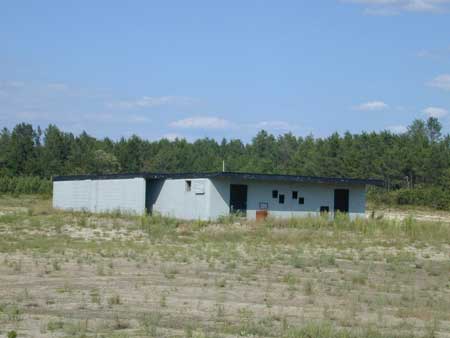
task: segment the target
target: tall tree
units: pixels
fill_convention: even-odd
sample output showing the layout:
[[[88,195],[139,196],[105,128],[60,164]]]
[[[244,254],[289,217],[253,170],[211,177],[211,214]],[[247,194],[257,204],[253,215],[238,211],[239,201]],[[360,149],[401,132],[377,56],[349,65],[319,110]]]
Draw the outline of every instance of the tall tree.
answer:
[[[36,159],[35,140],[36,142],[36,133],[30,124],[22,123],[15,126],[11,134],[10,142],[7,161],[10,168],[13,173],[19,175],[29,175],[36,174],[37,168],[39,168]]]
[[[3,175],[8,175],[13,174],[10,167],[9,166],[9,153],[11,150],[10,141],[11,143],[11,135],[8,129],[4,127],[0,133],[0,175],[5,176]]]

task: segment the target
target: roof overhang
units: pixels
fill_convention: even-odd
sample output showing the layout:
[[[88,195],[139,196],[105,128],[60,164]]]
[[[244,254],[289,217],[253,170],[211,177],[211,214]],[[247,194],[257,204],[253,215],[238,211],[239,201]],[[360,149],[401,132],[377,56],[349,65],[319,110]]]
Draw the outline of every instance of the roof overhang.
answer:
[[[87,175],[54,176],[53,181],[95,180],[116,179],[130,179],[134,178],[157,179],[192,179],[199,178],[236,179],[243,180],[266,181],[294,182],[303,183],[330,184],[355,185],[365,185],[384,186],[384,180],[372,179],[349,178],[339,177],[329,177],[307,176],[291,175],[269,174],[252,173],[232,172],[219,172],[197,173],[134,173]]]

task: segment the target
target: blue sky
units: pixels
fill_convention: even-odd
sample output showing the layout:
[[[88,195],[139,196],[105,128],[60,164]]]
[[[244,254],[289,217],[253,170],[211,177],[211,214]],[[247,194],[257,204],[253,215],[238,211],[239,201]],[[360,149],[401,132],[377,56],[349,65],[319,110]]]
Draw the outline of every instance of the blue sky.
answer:
[[[333,132],[356,132],[388,129],[401,133],[414,118],[439,117],[446,132],[450,131],[450,0],[344,0],[288,1],[110,1],[0,1],[0,126],[11,127],[22,120],[43,127],[52,122],[67,131],[78,133],[84,130],[96,136],[117,138],[134,134],[152,140],[179,136],[192,140],[202,137],[251,139],[261,128],[278,135],[290,131],[296,135],[327,136]]]

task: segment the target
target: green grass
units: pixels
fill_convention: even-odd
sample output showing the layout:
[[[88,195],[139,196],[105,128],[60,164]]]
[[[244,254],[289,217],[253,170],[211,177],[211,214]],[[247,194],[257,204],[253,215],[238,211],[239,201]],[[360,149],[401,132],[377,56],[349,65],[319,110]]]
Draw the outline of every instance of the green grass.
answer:
[[[48,280],[59,284],[50,289],[56,294],[45,302],[38,303],[33,299],[39,292],[29,289],[25,298],[22,287],[11,299],[0,303],[0,324],[7,322],[13,328],[26,325],[28,307],[45,303],[51,311],[57,311],[69,302],[72,309],[79,309],[79,314],[100,311],[107,320],[99,328],[82,320],[54,317],[42,329],[66,337],[170,336],[166,330],[175,329],[189,337],[217,337],[234,336],[290,338],[304,337],[333,338],[360,338],[414,337],[430,337],[439,330],[439,321],[448,321],[450,302],[445,296],[450,288],[448,277],[450,263],[435,258],[437,254],[447,254],[450,241],[450,223],[418,222],[411,218],[400,221],[371,218],[351,221],[342,214],[335,218],[269,219],[262,222],[246,222],[235,216],[223,219],[223,224],[194,221],[188,222],[160,216],[138,216],[114,213],[96,215],[82,212],[62,212],[51,209],[50,201],[30,196],[18,199],[3,195],[0,200],[0,269],[6,278],[24,283],[23,276],[40,277],[43,286]],[[294,313],[283,312],[284,306],[298,306],[299,302],[305,314],[314,313],[324,321],[293,320]],[[186,294],[179,298],[177,292],[199,289],[199,299],[192,300]],[[435,318],[437,325],[418,329],[412,323],[417,320],[430,322]],[[358,317],[361,311],[377,316],[363,325]],[[83,276],[81,287],[66,276],[71,273]],[[389,316],[397,318],[396,326],[380,325]],[[197,313],[204,311],[211,316],[207,320],[190,314],[190,309]],[[123,288],[137,292],[139,296],[129,296]],[[93,236],[85,239],[76,234],[84,232]],[[253,293],[258,297],[247,302]],[[218,307],[205,309],[211,303]]]
[[[13,206],[13,201],[17,202],[22,209],[0,215],[0,226],[5,225],[12,227],[17,232],[40,229],[60,232],[62,227],[66,224],[83,227],[92,227],[104,220],[120,220],[127,229],[139,229],[146,233],[149,239],[154,242],[167,239],[177,242],[186,242],[199,241],[211,243],[230,242],[253,242],[269,244],[294,243],[308,242],[314,244],[327,242],[336,247],[341,239],[344,245],[355,245],[361,238],[390,241],[392,244],[399,243],[429,242],[446,243],[450,242],[450,225],[446,223],[432,222],[418,222],[411,218],[400,221],[393,221],[381,219],[358,219],[350,222],[347,217],[340,215],[333,220],[323,217],[292,218],[287,220],[271,219],[256,224],[251,231],[236,227],[227,228],[223,231],[203,231],[207,226],[207,222],[185,222],[157,215],[140,217],[129,215],[121,215],[116,213],[93,215],[88,213],[52,211],[48,201],[37,199],[30,196],[20,200],[9,197],[0,197],[0,205]],[[15,236],[5,236],[0,238],[0,252],[6,252],[27,248],[44,250],[51,245],[46,243],[45,236],[28,236],[24,234],[19,238]],[[67,242],[68,238],[61,235],[62,243]],[[284,229],[293,231],[280,232],[275,229]],[[300,267],[302,262],[292,262]],[[331,257],[329,263],[333,263]]]
[[[421,335],[419,336],[411,334],[393,334],[391,333],[386,335],[377,330],[372,329],[356,330],[350,330],[338,329],[327,323],[312,323],[304,327],[288,329],[286,333],[284,333],[283,338],[414,338],[421,337],[432,338],[431,336],[425,335]]]

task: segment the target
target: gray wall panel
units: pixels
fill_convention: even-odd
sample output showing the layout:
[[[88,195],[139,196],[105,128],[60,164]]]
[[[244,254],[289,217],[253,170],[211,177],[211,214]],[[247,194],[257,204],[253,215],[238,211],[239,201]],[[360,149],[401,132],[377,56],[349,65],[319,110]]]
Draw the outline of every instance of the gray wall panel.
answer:
[[[145,210],[145,179],[141,178],[135,178],[131,179],[95,180],[59,181],[53,182],[53,206],[58,209],[82,211],[83,210],[93,212],[108,212],[119,211],[127,213],[143,214]]]

